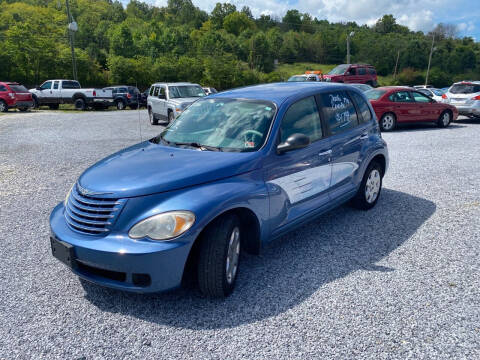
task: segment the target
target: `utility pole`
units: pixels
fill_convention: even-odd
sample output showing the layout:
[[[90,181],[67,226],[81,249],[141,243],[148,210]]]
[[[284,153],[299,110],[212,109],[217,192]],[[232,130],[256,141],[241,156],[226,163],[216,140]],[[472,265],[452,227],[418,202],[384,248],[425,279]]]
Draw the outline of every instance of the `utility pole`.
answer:
[[[427,70],[425,83],[425,87],[426,87],[428,83],[428,79],[430,68],[432,56],[432,54],[434,50],[434,43],[435,35],[433,32],[432,39],[432,43],[430,52],[429,57],[428,65]]]
[[[66,7],[68,20],[69,24],[68,23],[69,36],[72,58],[72,62],[73,78],[74,80],[78,80],[77,75],[77,71],[75,54],[74,45],[74,33],[78,30],[78,26],[76,22],[74,20],[70,12],[69,4],[69,0],[66,0]]]
[[[398,49],[397,55],[395,67],[394,72],[393,79],[395,82],[396,77],[398,64],[400,51]]]
[[[347,35],[347,64],[350,64],[350,38],[356,33],[353,31],[348,34]]]

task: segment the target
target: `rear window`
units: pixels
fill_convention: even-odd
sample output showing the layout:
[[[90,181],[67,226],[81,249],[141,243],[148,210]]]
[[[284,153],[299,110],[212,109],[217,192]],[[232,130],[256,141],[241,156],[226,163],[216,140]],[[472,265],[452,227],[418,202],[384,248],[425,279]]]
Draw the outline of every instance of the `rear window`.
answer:
[[[74,81],[63,81],[62,86],[63,89],[78,89],[80,88],[80,84],[78,82]]]
[[[387,92],[384,90],[379,90],[373,89],[365,92],[365,96],[370,100],[377,100],[385,94]]]
[[[366,68],[357,68],[357,74],[360,75],[366,75]]]
[[[139,90],[136,88],[129,88],[128,90],[129,94],[134,95],[139,93]]]
[[[325,93],[321,94],[321,97],[326,118],[331,134],[334,135],[348,130],[358,125],[357,113],[353,104],[346,92],[342,91],[341,92]]]
[[[372,75],[376,75],[376,72],[374,68],[368,68],[368,74]]]
[[[27,88],[25,86],[21,85],[9,85],[9,86],[13,92],[18,93],[24,93],[28,92]]]
[[[368,122],[372,120],[372,115],[370,111],[370,109],[367,103],[363,98],[363,97],[358,94],[354,92],[350,92],[350,95],[354,100],[357,105],[358,110],[361,116],[361,121],[364,122]]]
[[[461,84],[455,84],[450,88],[449,92],[453,94],[468,94],[480,92],[480,84],[463,83]]]

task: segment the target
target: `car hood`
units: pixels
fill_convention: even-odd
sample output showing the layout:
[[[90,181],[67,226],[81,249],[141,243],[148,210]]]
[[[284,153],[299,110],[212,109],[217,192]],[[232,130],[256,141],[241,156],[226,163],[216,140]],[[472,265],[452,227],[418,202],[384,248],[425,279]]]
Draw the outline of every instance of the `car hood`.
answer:
[[[80,176],[78,182],[81,187],[107,198],[116,198],[140,196],[169,191],[226,178],[254,170],[260,167],[260,157],[258,152],[229,152],[201,151],[196,149],[171,147],[165,146],[147,141],[122,150],[100,161],[89,168]]]
[[[200,99],[200,97],[191,97],[189,98],[174,98],[169,100],[170,103],[177,105],[186,104],[190,104]]]

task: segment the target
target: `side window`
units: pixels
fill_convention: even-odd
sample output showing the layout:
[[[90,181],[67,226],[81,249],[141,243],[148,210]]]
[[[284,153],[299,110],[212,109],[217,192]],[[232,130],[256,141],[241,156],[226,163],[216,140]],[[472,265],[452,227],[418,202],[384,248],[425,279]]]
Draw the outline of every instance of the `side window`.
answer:
[[[357,73],[357,69],[355,68],[350,68],[348,72],[350,76],[351,75],[356,75]]]
[[[0,92],[6,92],[7,90],[6,86],[2,85],[0,85]]]
[[[153,96],[158,96],[159,92],[159,87],[155,86],[154,89]]]
[[[425,103],[429,103],[431,100],[430,98],[423,94],[418,92],[412,92],[413,97],[415,100],[415,102]]]
[[[412,102],[414,101],[410,94],[410,92],[406,91],[399,91],[394,93],[389,96],[389,100],[395,102]]]
[[[360,75],[366,75],[366,68],[362,67],[361,67],[357,69],[359,70],[358,71],[357,74]]]
[[[364,123],[369,123],[372,119],[372,115],[369,107],[367,103],[363,98],[362,96],[354,92],[350,92],[349,94],[350,94],[357,106],[360,115],[360,119],[359,120]]]
[[[151,86],[149,90],[149,95],[152,96],[153,96],[155,87],[153,86]]]
[[[322,135],[321,123],[315,98],[313,96],[300,100],[292,105],[290,107],[285,114],[282,121],[280,131],[281,143],[285,142],[288,137],[296,133],[300,133],[309,137],[311,142],[315,141],[322,138],[323,134]]]
[[[51,89],[52,82],[50,81],[46,81],[48,82],[43,83],[40,88],[43,89]]]
[[[371,75],[376,75],[376,72],[374,68],[368,68],[368,73]]]
[[[333,135],[346,131],[358,125],[357,114],[354,105],[345,91],[339,91],[341,92],[325,93],[321,94],[321,97],[327,122],[331,133]]]
[[[159,95],[166,95],[166,91],[165,87],[160,87]]]
[[[54,81],[53,85],[53,89],[58,89],[59,85],[59,81]]]

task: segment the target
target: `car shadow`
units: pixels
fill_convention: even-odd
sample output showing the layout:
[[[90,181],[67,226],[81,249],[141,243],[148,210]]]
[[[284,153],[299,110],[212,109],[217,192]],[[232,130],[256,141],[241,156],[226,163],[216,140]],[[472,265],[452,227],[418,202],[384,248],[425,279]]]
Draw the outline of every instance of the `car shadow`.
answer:
[[[474,118],[476,119],[468,118],[464,118],[460,119],[457,119],[455,122],[455,124],[473,124],[480,125],[480,118]]]
[[[242,256],[242,263],[234,293],[226,299],[214,300],[202,297],[198,290],[181,289],[167,293],[145,295],[128,293],[104,288],[82,280],[86,299],[103,311],[120,313],[154,323],[188,329],[210,329],[234,327],[268,318],[287,311],[308,298],[317,291],[322,291],[322,286],[359,270],[367,271],[390,272],[396,269],[376,264],[408,240],[436,210],[435,204],[429,200],[384,188],[376,208],[366,212],[355,210],[345,205],[327,213],[283,237],[267,245],[259,256],[247,255]]]
[[[452,121],[448,127],[444,128],[439,128],[436,124],[430,123],[415,123],[407,124],[403,123],[401,124],[397,124],[397,126],[393,131],[393,133],[397,132],[420,131],[441,131],[459,129],[465,127],[457,122],[453,123]]]

